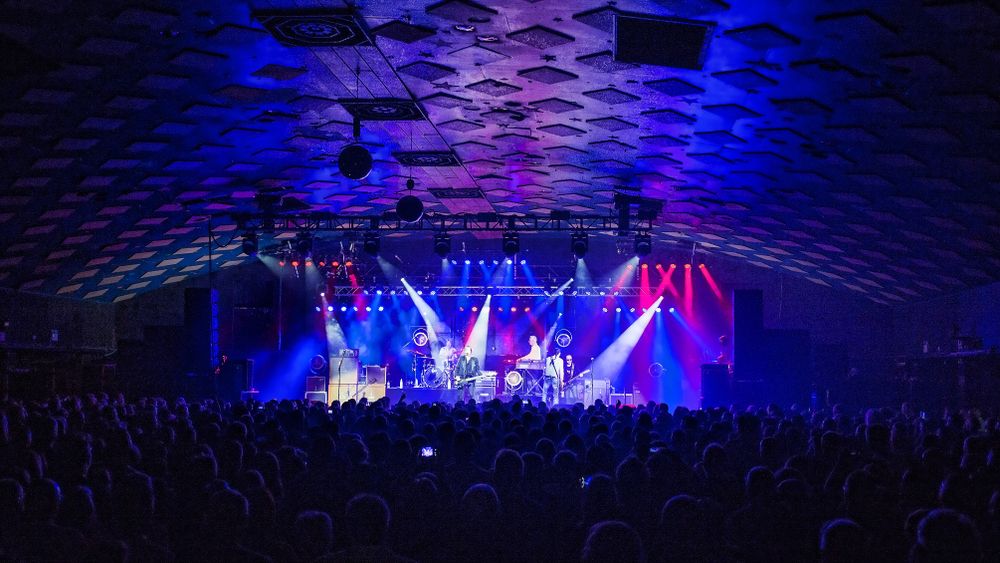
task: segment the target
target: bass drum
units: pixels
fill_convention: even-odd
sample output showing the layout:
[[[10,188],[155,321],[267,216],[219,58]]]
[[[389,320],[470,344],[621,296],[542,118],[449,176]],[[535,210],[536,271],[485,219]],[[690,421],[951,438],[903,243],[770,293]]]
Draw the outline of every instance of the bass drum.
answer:
[[[438,370],[433,363],[429,363],[423,370],[421,378],[424,387],[431,388],[438,388],[443,387],[447,383],[448,377],[444,370]]]

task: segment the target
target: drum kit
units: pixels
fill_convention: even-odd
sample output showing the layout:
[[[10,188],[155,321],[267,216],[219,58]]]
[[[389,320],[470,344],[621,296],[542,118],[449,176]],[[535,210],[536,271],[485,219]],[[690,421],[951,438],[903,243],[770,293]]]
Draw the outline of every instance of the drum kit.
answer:
[[[457,354],[454,354],[444,360],[440,366],[435,362],[431,356],[419,353],[414,353],[414,371],[417,381],[417,386],[428,388],[450,388],[450,384],[454,378],[455,367],[457,363]]]

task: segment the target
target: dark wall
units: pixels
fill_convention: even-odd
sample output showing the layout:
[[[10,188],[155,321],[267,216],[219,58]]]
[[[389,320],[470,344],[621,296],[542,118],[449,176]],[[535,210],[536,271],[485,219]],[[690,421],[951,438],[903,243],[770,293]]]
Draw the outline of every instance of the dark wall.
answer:
[[[193,354],[203,352],[191,348],[192,325],[185,327],[185,298],[191,289],[209,287],[208,276],[200,276],[118,303],[115,311],[121,371],[134,374],[136,382],[132,392],[196,395],[212,393],[214,389],[212,380],[214,365],[204,369],[203,362],[194,362]],[[219,313],[219,350],[233,361],[244,358],[245,344],[251,336],[257,348],[273,345],[274,339],[269,324],[274,318],[274,283],[276,278],[260,261],[216,271],[214,284],[218,291]],[[264,318],[263,322],[249,326],[247,318]]]
[[[917,303],[896,306],[893,311],[893,353],[897,355],[917,355],[923,352],[923,342],[927,340],[929,352],[951,352],[953,344],[951,337],[955,327],[960,335],[982,337],[985,348],[1000,347],[1000,282],[960,292]]]
[[[764,327],[768,329],[799,329],[809,331],[812,344],[812,371],[821,380],[842,377],[852,367],[870,374],[886,371],[892,348],[893,326],[890,307],[875,302],[863,295],[818,284],[793,274],[784,273],[778,268],[764,268],[729,260],[711,260],[708,265],[720,285],[730,290],[749,289],[762,289],[764,300]]]
[[[76,300],[0,289],[0,332],[4,333],[5,343],[9,345],[31,344],[40,346],[51,344],[52,330],[58,330],[58,342],[52,345],[64,348],[76,348],[113,349],[115,342],[115,310],[113,304]]]

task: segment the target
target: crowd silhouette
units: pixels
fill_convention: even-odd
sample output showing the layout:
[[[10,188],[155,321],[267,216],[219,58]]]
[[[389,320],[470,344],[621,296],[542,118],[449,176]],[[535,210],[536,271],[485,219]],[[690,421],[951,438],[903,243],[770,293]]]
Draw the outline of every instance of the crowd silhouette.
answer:
[[[855,412],[839,406],[818,410],[766,407],[694,410],[662,404],[549,407],[521,401],[445,404],[362,402],[328,405],[287,400],[262,403],[139,399],[93,395],[0,403],[0,561],[481,561],[820,562],[910,561],[915,563],[1000,561],[1000,418],[978,411],[916,412],[908,405]]]

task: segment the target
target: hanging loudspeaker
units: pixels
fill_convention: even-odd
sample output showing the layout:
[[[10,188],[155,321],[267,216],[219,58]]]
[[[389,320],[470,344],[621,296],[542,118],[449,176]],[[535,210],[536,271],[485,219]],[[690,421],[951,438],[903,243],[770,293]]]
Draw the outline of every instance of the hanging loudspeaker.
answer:
[[[338,165],[341,172],[344,176],[351,179],[360,180],[366,178],[372,170],[373,164],[373,160],[369,151],[361,145],[357,144],[352,144],[343,148],[338,158]]]
[[[421,200],[415,196],[411,195],[405,195],[397,203],[396,208],[397,214],[402,221],[409,223],[414,223],[419,221],[423,214],[424,206]]]

